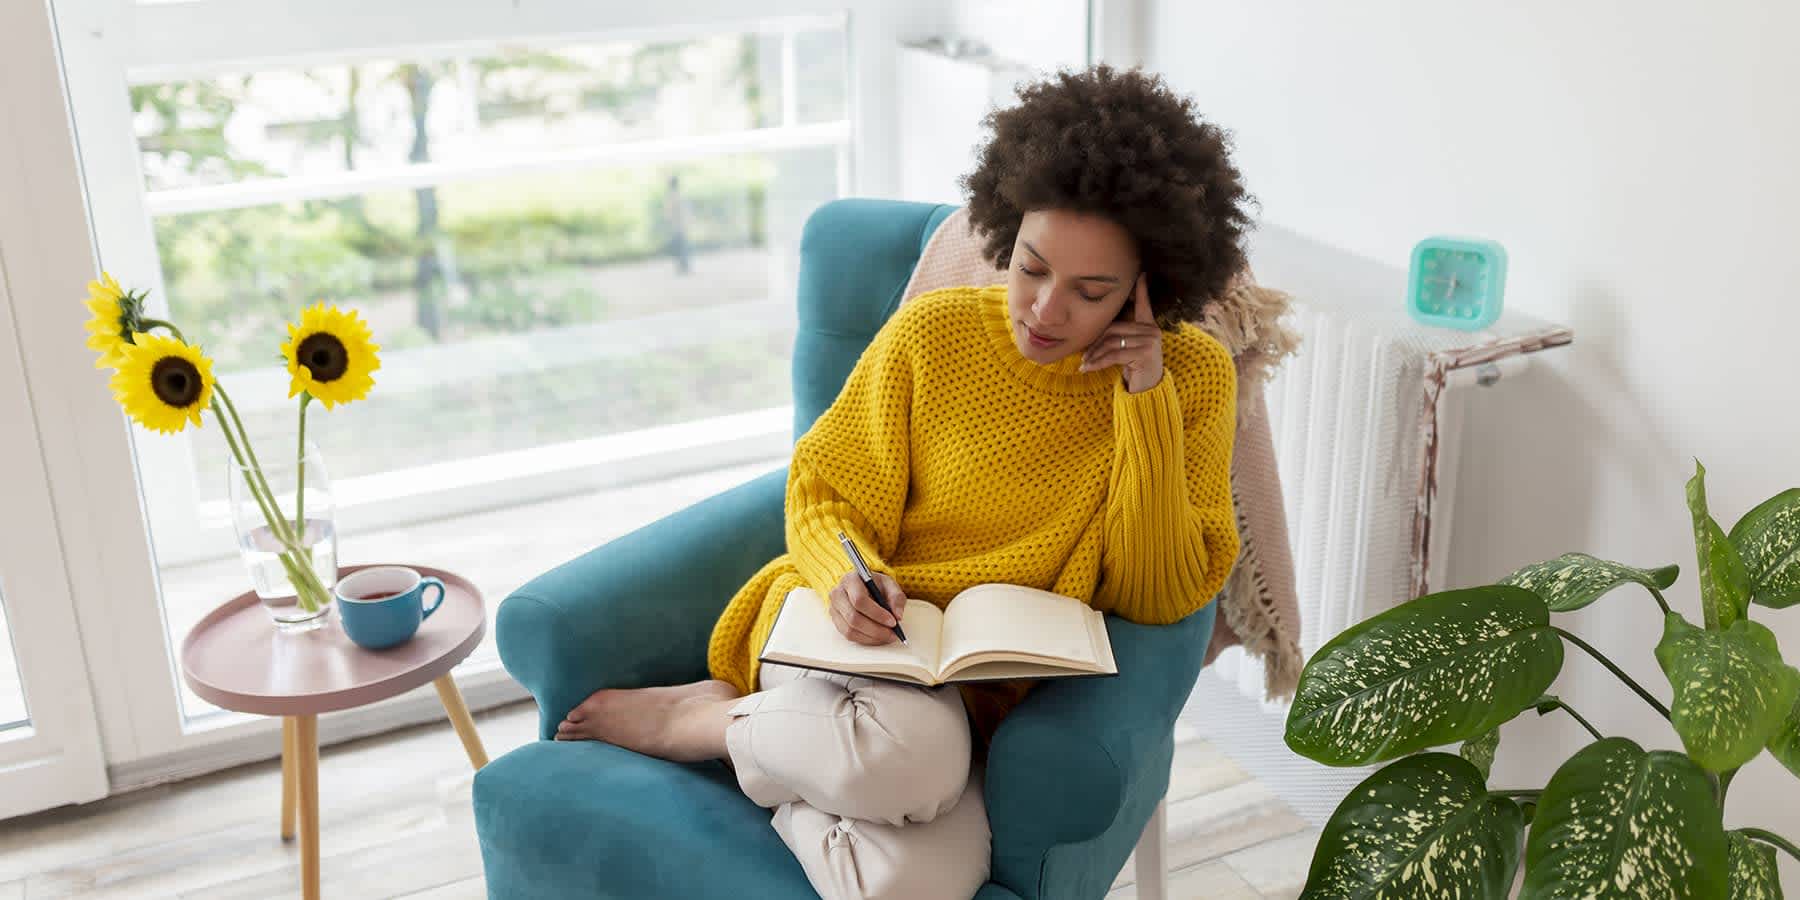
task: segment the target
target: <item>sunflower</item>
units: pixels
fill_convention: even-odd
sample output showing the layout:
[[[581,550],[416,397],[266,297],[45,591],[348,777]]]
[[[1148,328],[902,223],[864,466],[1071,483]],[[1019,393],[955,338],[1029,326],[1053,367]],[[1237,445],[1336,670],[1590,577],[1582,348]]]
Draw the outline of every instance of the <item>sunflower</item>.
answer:
[[[124,349],[130,345],[132,334],[140,329],[144,313],[142,295],[124,292],[111,275],[103,272],[100,281],[91,281],[88,286],[89,294],[86,304],[93,315],[84,327],[90,333],[85,345],[100,354],[95,363],[96,368],[118,368],[123,364],[125,357]]]
[[[170,434],[182,431],[190,420],[198,427],[202,425],[201,412],[211,404],[214,383],[211,361],[204,356],[199,348],[172,337],[135,332],[130,343],[121,343],[119,348],[123,358],[110,383],[115,398],[131,417],[148,429]]]
[[[304,391],[330,408],[337,404],[363,399],[374,383],[371,373],[381,367],[377,352],[381,348],[372,342],[372,333],[354,309],[346,312],[320,302],[304,310],[300,322],[288,324],[289,338],[280,347],[291,377],[289,399]]]

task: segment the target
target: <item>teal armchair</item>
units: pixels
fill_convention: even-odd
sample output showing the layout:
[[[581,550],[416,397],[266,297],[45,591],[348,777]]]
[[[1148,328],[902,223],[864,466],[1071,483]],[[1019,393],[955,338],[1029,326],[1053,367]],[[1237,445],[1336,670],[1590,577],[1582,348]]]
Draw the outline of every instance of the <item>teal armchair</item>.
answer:
[[[602,743],[553,741],[557,722],[592,691],[687,682],[704,678],[707,637],[726,601],[764,564],[785,551],[783,517],[786,469],[770,473],[677,512],[546,572],[509,595],[498,608],[496,634],[502,662],[539,704],[539,739],[490,762],[474,778],[473,804],[489,895],[496,900],[599,898],[814,898],[802,869],[770,826],[770,813],[743,797],[723,763],[686,765],[657,760]],[[1106,617],[1121,672],[1117,677],[1046,682],[1002,723],[990,751],[984,792],[993,836],[991,881],[976,895],[979,900],[1103,897],[1166,793],[1173,753],[1172,728],[1201,668],[1217,602],[1176,624],[1150,628]],[[851,198],[824,205],[809,218],[802,239],[793,375],[796,437],[830,405],[867,343],[895,309],[927,239],[954,207]]]

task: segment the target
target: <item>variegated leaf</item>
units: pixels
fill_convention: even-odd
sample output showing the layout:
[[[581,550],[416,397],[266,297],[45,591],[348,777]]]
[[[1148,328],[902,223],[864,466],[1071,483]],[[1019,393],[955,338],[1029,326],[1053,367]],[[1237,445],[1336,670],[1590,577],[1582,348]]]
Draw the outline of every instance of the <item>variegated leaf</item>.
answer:
[[[1613,737],[1591,743],[1560,766],[1541,795],[1527,840],[1526,877],[1520,900],[1550,900],[1554,898],[1641,898],[1645,900],[1727,900],[1727,844],[1707,774],[1684,755],[1669,751],[1646,752],[1630,739]]]
[[[1500,737],[1498,726],[1475,738],[1464,742],[1459,749],[1459,755],[1475,766],[1484,780],[1491,775],[1491,768],[1495,758]]]
[[[1749,576],[1735,547],[1708,512],[1704,481],[1705,469],[1696,459],[1696,473],[1687,484],[1687,498],[1693,523],[1705,626],[1710,630],[1722,629],[1742,618],[1749,604],[1750,590]]]
[[[1549,610],[1537,595],[1515,586],[1495,585],[1426,595],[1364,621],[1339,634],[1314,654],[1305,667],[1286,724],[1285,742],[1299,754],[1329,765],[1346,766],[1385,761],[1425,749],[1474,738],[1514,717],[1536,699],[1559,673],[1563,658],[1562,641],[1548,626]]]
[[[1800,602],[1800,487],[1779,493],[1749,512],[1732,528],[1729,539],[1745,565],[1755,603],[1769,607],[1784,608]]]
[[[1518,586],[1538,594],[1553,612],[1568,612],[1585,607],[1612,590],[1627,583],[1636,583],[1659,590],[1670,588],[1678,576],[1679,567],[1674,565],[1649,570],[1632,567],[1580,553],[1569,553],[1555,559],[1521,568],[1499,583]]]
[[[1782,661],[1774,634],[1762,624],[1742,618],[1725,630],[1705,631],[1685,621],[1678,612],[1665,616],[1665,632],[1654,653],[1672,686],[1671,721],[1690,757],[1713,773],[1735,769],[1756,756],[1775,735],[1800,695],[1800,671]]]
[[[1738,830],[1727,833],[1731,900],[1782,900],[1783,896],[1779,880],[1778,865],[1774,848],[1751,838]]]
[[[1766,745],[1772,756],[1796,776],[1800,776],[1800,698],[1786,714],[1776,732]]]
[[[1523,824],[1519,808],[1510,798],[1488,796],[1482,777],[1468,761],[1445,753],[1433,752],[1411,756],[1388,765],[1362,782],[1348,794],[1324,827],[1301,898],[1305,900],[1343,900],[1348,897],[1435,900],[1452,897],[1505,900],[1517,867]]]

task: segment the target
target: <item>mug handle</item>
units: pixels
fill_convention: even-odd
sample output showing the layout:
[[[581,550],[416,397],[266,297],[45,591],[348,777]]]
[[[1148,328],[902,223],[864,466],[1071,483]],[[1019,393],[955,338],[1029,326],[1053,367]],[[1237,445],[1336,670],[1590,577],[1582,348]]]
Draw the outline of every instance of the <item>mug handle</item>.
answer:
[[[442,603],[446,593],[446,588],[441,580],[433,576],[426,576],[421,579],[421,598],[424,589],[432,587],[437,588],[437,596],[430,606],[423,610],[421,621],[428,618]]]

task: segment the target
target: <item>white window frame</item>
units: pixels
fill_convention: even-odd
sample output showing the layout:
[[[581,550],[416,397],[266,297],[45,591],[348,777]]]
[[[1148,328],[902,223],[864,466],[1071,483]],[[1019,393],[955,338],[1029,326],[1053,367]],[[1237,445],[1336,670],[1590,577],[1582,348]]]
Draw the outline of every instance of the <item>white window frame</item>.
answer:
[[[855,196],[893,196],[896,181],[893,60],[899,44],[942,24],[942,4],[887,0],[764,0],[751,9],[727,0],[665,0],[655,3],[595,3],[584,0],[380,0],[193,0],[136,5],[128,0],[52,0],[95,246],[101,266],[118,274],[159,272],[126,88],[130,79],[180,77],[257,64],[344,60],[349,54],[378,59],[509,40],[540,42],[546,35],[580,41],[669,34],[696,23],[753,22],[847,16],[851,131],[840,181]],[[201,752],[221,761],[234,758],[222,745],[253,746],[272,735],[273,719],[213,716],[191,726],[181,716],[179,683],[158,596],[157,566],[205,543],[215,557],[230,539],[206,536],[198,521],[186,539],[158,529],[154,554],[145,525],[146,510],[195,509],[192,483],[136,477],[132,443],[117,405],[93,384],[89,353],[68,335],[66,312],[24,317],[22,341],[54,360],[54,366],[27,365],[56,375],[31,387],[36,401],[69,414],[44,429],[42,441],[60,506],[71,523],[70,563],[101,731],[115,782],[147,783],[187,769]],[[537,448],[503,462],[536,467],[513,480],[491,479],[436,494],[433,513],[538,491],[566,491],[707,466],[787,448],[792,415],[767,409],[734,418],[738,440],[722,442],[691,424],[646,432],[652,453],[621,450],[609,463],[590,460],[577,480],[553,450],[607,452],[604,446]],[[135,442],[147,472],[192,471],[191,444],[182,438],[140,434]],[[471,665],[457,674],[473,704],[517,690],[497,664]],[[342,484],[351,498],[367,488],[364,520],[353,502],[343,512],[347,530],[379,520],[378,486]],[[61,279],[75,291],[94,272],[67,262]],[[367,709],[367,722],[405,701],[396,697]],[[162,303],[163,285],[142,283]],[[413,474],[441,482],[442,471]]]

